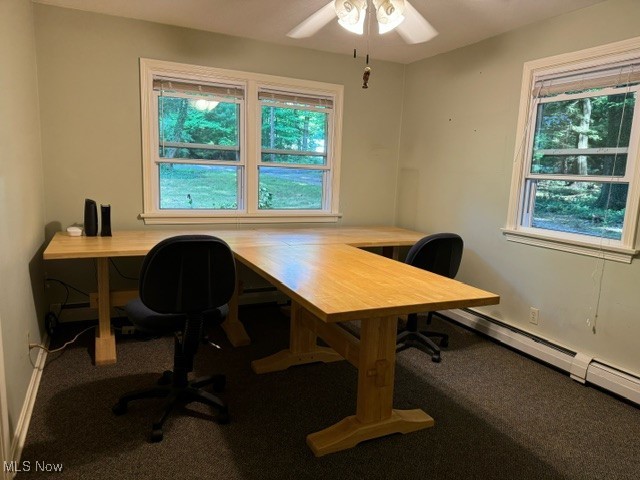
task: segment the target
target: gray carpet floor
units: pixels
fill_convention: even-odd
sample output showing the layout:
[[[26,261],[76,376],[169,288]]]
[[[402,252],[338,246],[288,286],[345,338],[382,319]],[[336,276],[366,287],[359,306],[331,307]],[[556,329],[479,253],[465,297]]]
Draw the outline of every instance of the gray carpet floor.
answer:
[[[412,348],[398,354],[394,407],[404,409],[421,408],[435,419],[435,427],[405,435],[395,435],[361,444],[350,450],[316,458],[304,442],[307,434],[324,428],[355,412],[356,370],[347,362],[301,366],[277,373],[254,375],[249,362],[285,348],[288,342],[288,320],[275,306],[241,308],[240,315],[253,341],[249,347],[231,348],[218,326],[212,332],[215,341],[223,346],[222,351],[204,345],[199,352],[194,373],[201,375],[217,371],[227,375],[227,387],[221,397],[228,403],[232,422],[222,426],[211,421],[207,407],[194,406],[177,412],[167,423],[162,443],[148,444],[149,429],[161,400],[134,401],[125,416],[113,416],[111,407],[123,392],[153,384],[160,372],[171,367],[173,346],[171,337],[143,341],[133,338],[118,339],[118,364],[99,368],[91,365],[91,334],[87,334],[64,352],[48,356],[21,460],[30,462],[31,471],[18,474],[17,478],[98,479],[537,479],[640,479],[640,409],[594,388],[578,384],[565,375],[458,326],[434,318],[432,329],[450,333],[450,347],[443,352],[441,364],[432,363],[428,355]],[[36,462],[63,464],[63,473],[36,472]]]

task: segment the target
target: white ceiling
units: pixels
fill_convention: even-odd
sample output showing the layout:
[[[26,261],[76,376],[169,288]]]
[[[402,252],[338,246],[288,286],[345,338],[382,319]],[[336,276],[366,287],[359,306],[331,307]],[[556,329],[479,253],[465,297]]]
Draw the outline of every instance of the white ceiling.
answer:
[[[354,47],[363,55],[368,49],[372,58],[407,63],[455,49],[543,19],[552,17],[604,1],[600,0],[410,0],[412,5],[439,31],[439,35],[431,41],[421,44],[407,46],[395,31],[382,36],[373,33],[369,40],[350,33],[341,28],[336,22],[332,22],[311,38],[291,39],[285,34],[308,16],[327,4],[329,0],[33,0],[34,2],[197,29],[269,42],[337,53],[352,54]]]

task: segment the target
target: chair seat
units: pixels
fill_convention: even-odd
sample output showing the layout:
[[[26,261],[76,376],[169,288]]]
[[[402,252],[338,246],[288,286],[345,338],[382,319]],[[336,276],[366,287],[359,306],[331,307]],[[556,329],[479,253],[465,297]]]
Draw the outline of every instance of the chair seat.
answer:
[[[154,311],[149,308],[142,302],[140,297],[131,301],[125,305],[124,309],[128,317],[132,323],[140,332],[148,334],[171,333],[182,329],[186,318],[186,314],[162,314]],[[224,305],[221,307],[203,312],[204,321],[218,323],[226,318],[228,311],[228,306]]]

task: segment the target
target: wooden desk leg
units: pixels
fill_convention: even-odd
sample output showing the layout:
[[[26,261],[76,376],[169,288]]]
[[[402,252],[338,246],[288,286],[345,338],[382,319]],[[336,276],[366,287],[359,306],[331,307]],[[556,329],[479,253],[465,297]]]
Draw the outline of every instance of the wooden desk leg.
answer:
[[[275,354],[265,358],[253,361],[251,365],[254,372],[259,374],[284,370],[294,365],[299,365],[318,362],[330,362],[344,360],[344,358],[331,348],[317,346],[317,335],[301,324],[301,317],[304,313],[303,308],[295,302],[292,302],[291,308],[290,325],[290,347]]]
[[[110,302],[109,263],[109,258],[97,258],[97,265],[98,301],[98,316],[99,324],[96,332],[95,345],[95,365],[104,365],[116,363],[116,354],[115,337],[111,325]]]
[[[434,420],[422,410],[395,410],[392,406],[394,385],[396,324],[397,317],[390,317],[370,319],[361,322],[360,353],[358,372],[358,387],[356,415],[348,417],[328,428],[307,436],[307,443],[317,457],[353,447],[362,441],[397,433],[406,433],[434,426]]]
[[[238,310],[239,301],[238,300],[240,289],[240,284],[239,280],[236,284],[236,288],[232,297],[228,305],[229,312],[227,317],[221,325],[227,336],[231,344],[235,347],[247,345],[251,343],[250,338],[245,329],[243,324],[239,321]]]

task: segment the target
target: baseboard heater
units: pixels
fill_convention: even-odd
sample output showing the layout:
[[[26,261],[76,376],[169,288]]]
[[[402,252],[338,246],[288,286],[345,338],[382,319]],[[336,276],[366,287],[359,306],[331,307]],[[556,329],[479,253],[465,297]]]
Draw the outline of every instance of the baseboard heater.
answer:
[[[506,345],[538,359],[543,362],[569,373],[570,377],[579,382],[595,385],[622,397],[640,406],[640,377],[631,374],[599,362],[581,353],[572,351],[554,344],[546,340],[482,314],[468,309],[456,309],[439,312],[453,321],[486,335]]]

